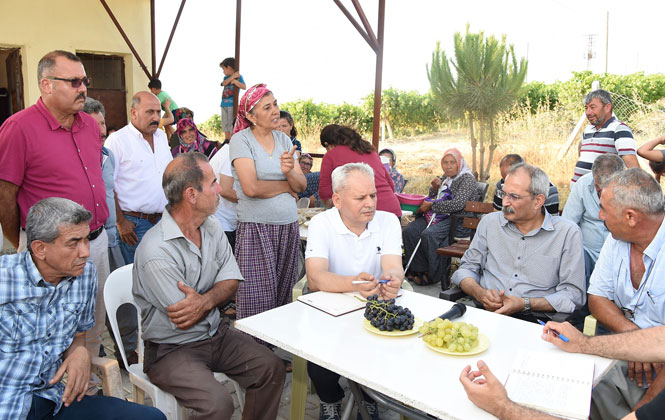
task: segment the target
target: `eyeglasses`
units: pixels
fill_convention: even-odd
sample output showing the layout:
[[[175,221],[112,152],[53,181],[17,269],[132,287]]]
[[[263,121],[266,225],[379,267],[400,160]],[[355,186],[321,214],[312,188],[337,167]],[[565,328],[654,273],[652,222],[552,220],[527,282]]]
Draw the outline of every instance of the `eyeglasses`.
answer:
[[[520,196],[520,195],[513,193],[508,193],[503,190],[497,190],[496,195],[501,199],[506,198],[506,197],[511,201],[517,201],[530,196],[534,196],[536,194],[528,193],[530,194]]]
[[[305,161],[301,161],[300,164],[302,166],[308,167],[312,167],[313,166],[312,162]]]
[[[80,87],[81,85],[82,84],[88,87],[91,85],[92,81],[91,79],[87,77],[77,78],[72,78],[70,79],[50,76],[46,76],[46,78],[52,80],[56,80],[68,82],[71,84],[72,88],[76,89]]]

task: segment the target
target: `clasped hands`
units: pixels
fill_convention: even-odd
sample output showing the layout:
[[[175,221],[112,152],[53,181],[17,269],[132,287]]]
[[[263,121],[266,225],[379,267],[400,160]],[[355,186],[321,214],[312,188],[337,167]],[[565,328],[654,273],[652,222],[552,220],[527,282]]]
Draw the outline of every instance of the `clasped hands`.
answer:
[[[487,310],[500,314],[508,315],[519,312],[524,309],[524,300],[519,297],[505,294],[505,290],[482,289],[476,298],[483,306]]]
[[[376,279],[373,275],[363,272],[354,277],[353,281],[367,281],[367,283],[358,284],[354,285],[356,289],[362,296],[366,298],[374,294],[378,295],[384,300],[396,298],[402,282],[400,280],[395,274],[385,274],[381,275],[380,279]],[[388,283],[379,283],[379,280],[388,280]]]

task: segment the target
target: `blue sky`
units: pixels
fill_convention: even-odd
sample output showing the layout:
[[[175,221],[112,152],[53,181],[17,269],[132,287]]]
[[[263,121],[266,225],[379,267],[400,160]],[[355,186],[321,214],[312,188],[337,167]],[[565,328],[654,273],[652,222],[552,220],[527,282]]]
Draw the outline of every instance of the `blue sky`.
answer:
[[[454,32],[464,32],[468,22],[472,31],[480,31],[497,36],[506,35],[508,42],[514,44],[517,55],[529,59],[528,80],[552,81],[569,79],[572,70],[586,70],[587,34],[595,34],[595,57],[591,62],[591,70],[602,72],[605,67],[605,40],[606,12],[609,11],[609,73],[625,74],[640,71],[647,73],[665,72],[665,57],[662,53],[663,37],[659,30],[665,7],[662,3],[643,0],[585,3],[566,0],[510,1],[471,0],[460,4],[442,0],[387,0],[386,14],[383,86],[425,92],[429,89],[426,70],[437,41],[450,54]],[[267,83],[280,102],[309,98],[318,102],[339,103],[359,103],[374,87],[375,55],[331,0],[244,0],[242,10],[241,71],[248,85],[260,82]],[[223,58],[233,55],[235,38],[235,0],[190,0],[186,4],[161,76],[164,87],[180,106],[187,106],[195,110],[197,122],[202,122],[219,111],[221,71],[218,65]],[[159,61],[179,5],[180,0],[162,0],[157,3],[157,53]],[[360,0],[372,25],[376,29],[378,0]],[[355,13],[350,0],[342,0],[349,10]]]

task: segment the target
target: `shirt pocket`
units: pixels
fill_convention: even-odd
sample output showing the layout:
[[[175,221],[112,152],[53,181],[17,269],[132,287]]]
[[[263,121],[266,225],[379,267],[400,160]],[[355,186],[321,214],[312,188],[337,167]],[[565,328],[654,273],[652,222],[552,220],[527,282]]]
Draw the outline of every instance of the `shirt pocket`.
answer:
[[[61,314],[62,318],[60,331],[57,331],[60,335],[66,337],[71,337],[75,334],[80,322],[85,303],[77,302],[67,302],[61,304]]]
[[[46,323],[40,323],[40,310],[39,305],[27,302],[16,302],[5,305],[2,310],[0,326],[0,339],[5,350],[7,344],[11,347],[28,344],[43,337],[45,333]]]
[[[647,318],[655,324],[665,324],[665,288],[661,289],[653,289],[645,291],[647,295],[644,301],[647,307]]]

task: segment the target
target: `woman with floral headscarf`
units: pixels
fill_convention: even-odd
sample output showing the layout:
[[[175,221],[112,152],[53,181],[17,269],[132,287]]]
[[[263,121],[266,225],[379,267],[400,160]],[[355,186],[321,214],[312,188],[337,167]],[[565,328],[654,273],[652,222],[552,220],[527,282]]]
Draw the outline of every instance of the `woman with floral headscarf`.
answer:
[[[444,152],[441,162],[444,176],[433,178],[428,196],[417,211],[422,217],[418,217],[404,228],[402,232],[406,262],[410,258],[419,240],[421,242],[409,268],[408,279],[420,285],[430,284],[443,279],[449,260],[436,254],[437,248],[447,246],[449,241],[450,214],[459,214],[463,216],[467,200],[473,200],[477,193],[477,182],[465,160],[457,149],[451,148]],[[468,236],[468,230],[459,225],[456,232],[456,236]],[[428,229],[427,226],[433,216],[435,218]],[[447,289],[450,284],[443,284],[442,288]]]
[[[193,120],[189,118],[183,118],[178,121],[176,133],[180,144],[172,148],[172,154],[174,158],[179,154],[195,151],[203,154],[210,159],[217,152],[216,144],[203,138],[200,134]]]
[[[263,83],[249,88],[239,103],[238,114],[230,144],[230,157],[235,188],[238,198],[237,213],[238,217],[235,252],[238,264],[245,281],[241,282],[236,297],[237,319],[245,318],[290,302],[292,289],[297,280],[298,269],[299,233],[297,210],[295,197],[306,188],[306,179],[294,158],[296,147],[292,145],[290,138],[278,129],[280,114],[276,99]]]

